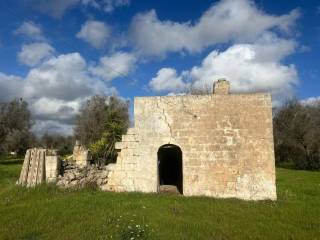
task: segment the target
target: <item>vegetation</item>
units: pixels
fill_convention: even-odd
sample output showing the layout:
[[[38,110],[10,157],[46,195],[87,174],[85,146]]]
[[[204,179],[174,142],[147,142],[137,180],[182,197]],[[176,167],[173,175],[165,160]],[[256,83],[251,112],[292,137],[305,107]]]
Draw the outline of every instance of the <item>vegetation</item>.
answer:
[[[280,166],[291,166],[297,169],[316,170],[320,170],[320,103],[305,105],[302,104],[296,100],[291,100],[275,111],[274,122],[274,133],[275,143],[276,163]]]
[[[45,133],[39,140],[38,146],[39,145],[45,148],[53,149],[57,149],[59,155],[66,155],[72,153],[75,141],[73,136],[63,136],[59,134],[47,133]]]
[[[32,123],[32,118],[27,102],[21,99],[16,99],[10,102],[0,102],[0,154],[7,155],[15,151],[18,155],[23,156],[27,148],[36,147],[52,148],[58,150],[58,154],[65,155],[72,153],[73,147],[75,142],[75,138],[80,139],[81,143],[89,147],[94,156],[94,160],[101,164],[106,164],[110,162],[114,162],[116,158],[116,152],[114,148],[115,142],[121,141],[121,135],[125,133],[129,125],[128,103],[115,96],[108,97],[106,96],[92,96],[82,108],[76,120],[75,136],[65,136],[53,133],[46,133],[42,136],[37,136],[31,131]]]
[[[278,202],[260,201],[256,202],[231,199],[216,199],[200,197],[183,197],[175,195],[166,195],[131,193],[119,193],[103,192],[89,188],[80,190],[61,190],[53,186],[42,186],[32,189],[27,189],[15,186],[15,182],[18,178],[21,166],[17,164],[10,164],[6,161],[5,165],[0,163],[0,224],[1,228],[0,239],[116,239],[244,239],[320,239],[320,173],[285,169],[277,169],[277,182]]]
[[[81,143],[89,147],[94,158],[95,159],[104,164],[115,161],[116,157],[116,152],[114,146],[116,142],[121,141],[121,135],[125,133],[129,125],[128,102],[125,102],[119,98],[114,96],[110,97],[100,96],[92,96],[82,108],[77,118],[75,132],[76,138],[80,139]]]
[[[42,137],[37,137],[31,130],[33,123],[31,113],[28,107],[28,103],[21,99],[15,99],[9,102],[0,102],[0,154],[5,155],[8,159],[8,155],[12,152],[19,156],[23,156],[28,148],[40,146],[47,148],[53,148],[57,149],[59,154],[64,155],[72,152],[73,147],[74,143],[73,137],[69,136],[64,136],[57,134],[49,133],[51,134],[45,133]],[[14,159],[17,156],[13,156]]]
[[[35,136],[30,131],[32,123],[31,120],[31,114],[28,108],[27,102],[21,99],[15,99],[10,102],[0,102],[0,153],[6,153],[15,152],[18,154],[23,154],[27,148],[33,144],[35,140]]]

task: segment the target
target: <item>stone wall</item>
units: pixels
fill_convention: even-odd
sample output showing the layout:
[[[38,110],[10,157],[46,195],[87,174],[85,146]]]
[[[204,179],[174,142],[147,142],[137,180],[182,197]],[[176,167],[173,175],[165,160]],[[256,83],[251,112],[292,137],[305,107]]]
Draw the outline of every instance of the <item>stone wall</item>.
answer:
[[[126,135],[122,136],[122,142],[115,144],[119,152],[117,163],[110,166],[109,182],[104,186],[104,190],[158,192],[158,164],[157,153],[160,147],[166,144],[173,144],[179,146],[182,152],[183,164],[183,194],[187,196],[201,195],[225,198],[232,197],[251,200],[270,199],[276,200],[275,171],[272,125],[272,114],[271,95],[258,93],[256,94],[216,94],[200,96],[194,96],[136,97],[134,101],[134,113],[135,127],[129,129]]]

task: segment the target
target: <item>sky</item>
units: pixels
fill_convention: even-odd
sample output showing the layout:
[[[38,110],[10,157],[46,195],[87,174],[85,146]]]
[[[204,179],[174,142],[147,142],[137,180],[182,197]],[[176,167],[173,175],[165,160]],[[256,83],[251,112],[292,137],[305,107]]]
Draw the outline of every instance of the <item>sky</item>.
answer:
[[[72,134],[74,121],[82,104],[92,95],[116,95],[131,102],[130,107],[131,116],[133,111],[133,97],[138,96],[146,96],[182,94],[193,88],[200,89],[211,89],[215,80],[225,78],[230,81],[232,93],[268,92],[272,94],[274,106],[280,104],[292,96],[307,102],[320,98],[319,66],[320,44],[320,1],[310,0],[273,1],[267,0],[221,0],[217,1],[197,0],[163,0],[159,1],[141,0],[0,0],[0,101],[8,101],[18,97],[27,100],[34,119],[33,130],[38,134],[49,132],[65,134]]]

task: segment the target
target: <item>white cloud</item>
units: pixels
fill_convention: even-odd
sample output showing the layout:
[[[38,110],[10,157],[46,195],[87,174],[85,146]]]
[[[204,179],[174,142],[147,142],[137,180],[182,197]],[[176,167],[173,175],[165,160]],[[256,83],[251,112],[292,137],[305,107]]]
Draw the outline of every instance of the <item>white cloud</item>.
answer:
[[[212,51],[208,56],[204,58],[201,65],[193,67],[191,70],[184,72],[178,77],[173,70],[170,70],[169,78],[157,82],[162,84],[156,88],[171,91],[175,89],[168,89],[167,85],[170,85],[170,79],[175,79],[179,82],[183,80],[186,84],[191,79],[195,88],[203,88],[212,87],[214,81],[220,78],[227,78],[231,83],[231,90],[234,92],[248,92],[265,91],[270,92],[275,96],[277,100],[288,97],[293,93],[293,88],[298,82],[297,72],[294,65],[284,65],[281,61],[288,55],[293,53],[295,49],[295,42],[289,40],[279,39],[272,35],[268,35],[260,39],[254,44],[236,44],[221,52],[217,51]],[[163,69],[158,72],[158,76],[150,81],[150,86],[159,76],[159,74]]]
[[[26,44],[22,45],[22,49],[21,50],[18,54],[18,58],[20,62],[28,66],[34,66],[38,64],[43,60],[51,56],[54,52],[54,48],[50,45],[46,43],[42,42],[36,42],[38,43]]]
[[[24,21],[20,27],[13,32],[18,35],[23,35],[29,37],[30,39],[37,40],[43,40],[45,39],[43,35],[42,36],[42,32],[41,28],[32,22],[30,21]]]
[[[77,98],[73,100],[70,101],[58,99],[52,99],[45,97],[41,97],[33,102],[31,106],[31,109],[37,119],[46,120],[71,120],[75,117],[79,110],[81,105],[84,100],[83,98]]]
[[[175,69],[171,68],[162,68],[157,72],[157,76],[153,78],[152,79],[149,83],[149,85],[153,91],[158,92],[168,91],[173,92],[180,92],[185,90],[186,86],[186,85],[183,81],[181,76],[177,76],[177,73]]]
[[[281,64],[279,60],[286,56],[285,55],[279,56],[279,52],[284,51],[282,48],[282,43],[280,40],[279,45],[242,44],[237,44],[228,48],[225,52],[212,51],[203,61],[201,66],[192,68],[190,72],[190,76],[193,80],[196,87],[211,86],[214,80],[221,78],[225,78],[231,81],[231,90],[235,92],[244,92],[267,91],[273,93],[275,96],[280,97],[280,95],[287,96],[293,93],[293,87],[298,81],[297,73],[294,65],[288,65],[288,66]],[[263,54],[274,48],[279,50],[273,53],[270,51],[268,56]]]
[[[11,76],[0,73],[0,100],[10,100],[16,97],[21,97],[25,99],[29,102],[31,110],[36,120],[36,124],[34,128],[37,133],[48,131],[52,131],[61,132],[65,134],[72,130],[72,124],[82,102],[86,100],[90,95],[97,94],[104,95],[117,94],[116,89],[107,85],[100,77],[93,76],[89,71],[89,67],[86,62],[79,53],[70,53],[61,55],[44,60],[42,63],[30,70],[25,78],[11,75]]]
[[[62,17],[65,11],[77,5],[80,1],[81,0],[30,0],[30,3],[34,8],[35,9],[45,14],[47,14],[53,17],[58,18]]]
[[[97,0],[82,0],[82,2],[84,5],[88,5],[92,6],[97,9],[100,9],[108,13],[114,12],[115,8],[121,7],[128,6],[130,5],[130,0],[105,0],[101,1]]]
[[[11,100],[18,97],[18,98],[22,97],[23,90],[22,92],[23,79],[17,76],[11,75],[7,75],[0,72],[0,100],[4,100],[6,101]]]
[[[124,6],[128,6],[130,3],[130,1],[128,0],[106,0],[104,1],[105,5],[103,7],[104,11],[107,12],[112,12],[115,8]]]
[[[96,48],[100,48],[104,46],[111,33],[111,28],[103,22],[91,20],[87,20],[82,26],[81,29],[77,34],[76,36],[81,39],[87,42],[91,45]]]
[[[301,100],[301,102],[303,105],[316,106],[320,106],[320,96],[316,96],[318,97],[310,97],[306,99]]]
[[[29,4],[36,10],[42,13],[46,14],[55,18],[61,18],[67,10],[71,9],[78,6],[82,6],[85,7],[90,6],[108,13],[112,12],[116,8],[120,7],[129,6],[130,2],[130,0],[29,0]]]
[[[115,78],[128,75],[133,69],[136,62],[136,57],[132,54],[123,52],[119,51],[121,52],[117,52],[110,56],[105,56],[101,58],[99,64],[96,66],[90,67],[90,71],[92,74],[102,78],[105,80],[109,81]]]
[[[79,53],[69,53],[71,54],[60,55],[57,57],[53,57],[36,68],[31,69],[26,78],[24,91],[27,98],[41,97],[44,96],[51,98],[66,100],[72,100],[79,97],[84,97],[89,95],[93,92],[90,86],[92,79],[90,79],[87,73],[87,66],[85,61]]]
[[[213,5],[201,16],[199,20],[193,23],[189,21],[182,23],[170,21],[160,21],[154,9],[145,13],[137,14],[132,21],[130,29],[130,37],[138,50],[143,54],[153,56],[163,56],[168,52],[175,52],[186,51],[192,53],[199,52],[208,47],[218,43],[233,42],[253,41],[266,31],[276,29],[285,33],[289,32],[299,15],[299,10],[294,10],[287,14],[279,16],[270,15],[258,9],[252,1],[246,0],[223,0]]]
[[[74,125],[53,120],[36,120],[34,125],[32,127],[32,131],[41,136],[42,135],[46,133],[52,133],[64,135],[72,135],[73,131]]]

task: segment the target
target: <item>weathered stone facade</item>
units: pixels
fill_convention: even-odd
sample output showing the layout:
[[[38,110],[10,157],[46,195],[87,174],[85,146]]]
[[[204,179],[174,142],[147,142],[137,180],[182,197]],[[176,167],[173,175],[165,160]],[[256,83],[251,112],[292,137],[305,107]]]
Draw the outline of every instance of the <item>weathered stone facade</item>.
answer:
[[[101,188],[106,190],[125,191],[158,192],[161,184],[170,181],[162,178],[159,174],[162,159],[170,155],[170,160],[175,161],[168,149],[179,149],[174,156],[182,159],[181,170],[179,177],[169,176],[177,179],[181,177],[181,188],[180,192],[187,196],[200,195],[225,198],[231,197],[250,200],[276,199],[274,147],[273,143],[272,120],[272,106],[270,94],[261,93],[247,94],[229,94],[229,83],[223,80],[215,84],[215,94],[207,95],[166,96],[162,97],[136,97],[134,101],[134,128],[129,128],[127,134],[122,136],[122,142],[117,143],[116,147],[119,151],[117,162],[109,167],[108,183]],[[179,163],[172,167],[179,170]]]

